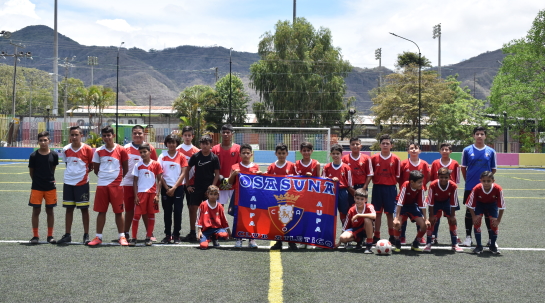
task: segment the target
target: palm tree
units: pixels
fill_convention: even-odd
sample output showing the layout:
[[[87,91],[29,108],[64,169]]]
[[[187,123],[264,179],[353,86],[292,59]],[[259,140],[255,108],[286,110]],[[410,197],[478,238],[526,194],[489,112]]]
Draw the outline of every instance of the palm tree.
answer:
[[[89,114],[89,126],[93,125],[91,109],[94,108],[98,111],[99,121],[99,125],[102,126],[102,112],[105,107],[111,105],[116,100],[116,95],[111,88],[96,85],[85,89],[78,91],[82,104],[87,107]]]
[[[177,112],[182,122],[180,124],[180,129],[184,126],[189,125],[196,129],[200,129],[202,130],[214,128],[214,125],[206,122],[203,118],[207,116],[208,113],[205,109],[214,107],[218,103],[217,93],[212,87],[204,85],[194,85],[183,90],[173,104],[173,107]],[[198,111],[199,107],[202,110],[199,117]]]

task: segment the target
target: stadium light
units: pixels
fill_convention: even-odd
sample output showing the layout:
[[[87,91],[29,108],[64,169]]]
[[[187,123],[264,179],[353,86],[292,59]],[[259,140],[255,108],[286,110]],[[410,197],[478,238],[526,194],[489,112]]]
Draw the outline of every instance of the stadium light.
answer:
[[[441,25],[439,22],[439,24],[434,26],[433,29],[433,39],[438,38],[438,77],[441,78]]]
[[[411,42],[417,46],[419,54],[419,59],[418,63],[419,67],[419,85],[418,104],[418,143],[420,146],[421,142],[421,71],[422,67],[421,52],[419,46],[413,41],[390,32],[390,34],[397,37]]]
[[[118,112],[119,102],[119,96],[118,98],[119,92],[119,56],[120,48],[123,46],[124,42],[121,42],[120,46],[118,47],[117,56],[117,67],[116,86],[116,143],[120,143],[118,141],[118,132],[119,116]]]
[[[11,37],[11,32],[7,31],[0,31],[0,34],[3,38],[8,39]]]

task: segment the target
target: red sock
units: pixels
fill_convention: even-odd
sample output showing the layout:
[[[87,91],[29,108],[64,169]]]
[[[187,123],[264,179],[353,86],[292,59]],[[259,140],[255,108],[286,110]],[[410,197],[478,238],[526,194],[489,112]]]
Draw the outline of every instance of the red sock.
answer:
[[[342,223],[344,225],[346,217],[346,214],[344,214],[340,213],[341,224]]]
[[[373,239],[371,238],[366,238],[366,244],[372,244],[373,243]]]
[[[399,230],[393,229],[394,233],[393,231],[393,235],[397,238],[399,238],[401,234],[401,231]]]
[[[132,225],[132,238],[135,239],[137,238],[138,227],[140,219],[141,219],[141,215],[137,214],[135,214],[133,218]]]
[[[155,222],[155,214],[148,214],[148,220],[147,231],[146,238],[150,238],[152,236],[154,228]]]
[[[380,238],[380,231],[375,231],[374,234],[375,239],[376,238]]]
[[[48,227],[48,233],[47,231],[48,237],[53,236],[53,227]]]
[[[422,231],[419,230],[416,237],[417,239],[418,240],[419,240],[423,237],[426,232],[426,230]]]
[[[389,228],[388,231],[389,235],[391,236],[396,234],[395,229],[393,228]]]
[[[39,235],[38,228],[32,228],[33,236],[34,237],[39,237]]]

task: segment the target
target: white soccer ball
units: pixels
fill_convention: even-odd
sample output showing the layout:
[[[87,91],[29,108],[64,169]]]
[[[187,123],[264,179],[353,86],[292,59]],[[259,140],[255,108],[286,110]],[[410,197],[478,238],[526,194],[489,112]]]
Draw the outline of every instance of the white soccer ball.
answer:
[[[383,240],[379,240],[376,244],[376,253],[379,255],[391,255],[392,253],[392,245],[389,240],[385,239],[381,239]]]

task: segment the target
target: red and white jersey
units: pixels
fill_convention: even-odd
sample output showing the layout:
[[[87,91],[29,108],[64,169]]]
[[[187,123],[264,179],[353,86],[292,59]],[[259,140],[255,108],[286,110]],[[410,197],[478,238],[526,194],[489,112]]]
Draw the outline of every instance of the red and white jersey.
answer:
[[[350,228],[354,229],[358,229],[358,228],[363,226],[364,222],[364,218],[359,218],[354,221],[352,219],[355,215],[360,214],[376,214],[374,207],[371,203],[366,203],[365,202],[363,211],[359,212],[357,209],[357,205],[353,205],[348,211],[344,226],[343,227],[343,231],[345,231]]]
[[[225,216],[224,209],[221,203],[217,202],[216,203],[215,207],[211,207],[207,199],[201,203],[198,209],[196,223],[196,227],[200,227],[203,232],[209,228],[220,228],[229,229],[229,226]]]
[[[401,206],[415,204],[421,209],[425,209],[426,205],[424,199],[424,194],[422,189],[415,190],[411,188],[409,181],[406,181],[401,187],[400,193],[398,198],[397,205]]]
[[[451,207],[457,207],[459,203],[458,200],[457,189],[457,185],[451,180],[448,181],[446,188],[442,188],[439,183],[439,179],[431,182],[426,200],[426,204],[430,206],[434,206],[435,202],[441,202],[449,200]]]
[[[252,162],[248,165],[247,166],[245,165],[241,162],[233,165],[232,164],[231,171],[234,171],[238,169],[240,173],[255,173],[260,170],[259,169],[259,165],[256,164]],[[233,188],[234,190],[238,190],[239,185],[238,181],[238,177],[237,175],[235,181],[234,179]]]
[[[350,167],[346,164],[341,162],[341,163],[336,169],[332,162],[325,165],[322,171],[322,177],[330,178],[331,179],[335,177],[339,178],[339,188],[347,188],[353,186],[351,172]]]
[[[133,179],[138,176],[138,182],[137,184],[138,188],[137,192],[150,193],[157,193],[157,188],[156,184],[157,176],[161,175],[164,172],[160,163],[154,160],[150,159],[150,162],[146,165],[143,161],[139,161],[134,167],[132,171]]]
[[[310,176],[319,177],[319,165],[320,165],[318,161],[314,159],[311,159],[310,163],[306,165],[302,163],[302,160],[296,160],[295,165],[296,175],[305,176],[309,171],[312,175]]]
[[[91,147],[86,144],[82,143],[81,144],[80,148],[76,150],[73,149],[71,144],[66,145],[63,149],[61,156],[63,160],[66,164],[66,168],[64,174],[64,183],[68,185],[77,186],[85,184],[89,182],[89,178],[88,174],[89,170],[89,166],[93,161],[93,151]]]
[[[486,193],[481,183],[480,183],[474,187],[467,201],[466,206],[474,210],[478,202],[483,203],[496,203],[499,209],[505,209],[505,204],[502,187],[494,183],[492,184],[491,189]]]
[[[188,162],[192,155],[200,151],[198,148],[191,144],[192,145],[187,145],[183,143],[177,147],[177,150],[185,156],[187,162]],[[193,185],[194,183],[195,168],[194,166],[189,169],[188,174],[189,185]]]
[[[397,180],[400,176],[400,159],[395,154],[391,153],[388,157],[383,157],[380,152],[375,154],[371,158],[374,174],[372,180],[373,184],[390,185],[397,185]]]
[[[218,145],[213,146],[211,152],[217,155],[220,163],[220,175],[226,178],[228,177],[231,171],[231,167],[236,164],[242,161],[240,154],[240,145],[236,144],[232,144],[232,146],[228,149],[224,149],[220,144],[216,144]]]
[[[167,185],[171,187],[175,185],[182,172],[183,168],[188,166],[187,160],[183,154],[178,151],[177,150],[175,154],[172,158],[166,150],[159,156],[158,162],[161,164],[163,172],[163,177]],[[184,184],[185,180],[181,183]]]
[[[409,158],[405,160],[401,161],[400,167],[401,171],[400,178],[399,176],[398,182],[400,189],[404,182],[409,181],[409,176],[411,171],[417,170],[421,172],[424,176],[423,181],[423,189],[427,191],[427,184],[430,180],[429,165],[425,160],[419,159],[417,163],[413,163]]]
[[[278,166],[277,163],[279,161],[275,161],[275,162],[269,165],[267,169],[267,174],[278,175],[297,175],[294,163],[290,162],[291,161],[285,161],[285,162],[282,166]]]
[[[459,163],[455,160],[451,159],[447,165],[443,165],[440,158],[432,162],[430,174],[430,181],[433,181],[439,178],[437,173],[440,168],[444,167],[448,168],[450,174],[449,178],[458,185],[460,182],[460,167]]]
[[[367,176],[374,176],[373,166],[371,162],[371,158],[369,156],[360,153],[358,158],[354,158],[351,153],[342,157],[342,162],[347,164],[351,170],[352,180],[355,185],[358,184],[364,185],[367,180]]]
[[[134,146],[132,142],[125,145],[124,147],[129,157],[128,168],[128,172],[132,172],[134,167],[138,162],[142,160],[139,152],[138,147]],[[127,173],[121,184],[123,186],[133,186],[133,174]],[[155,148],[150,144],[151,159],[157,161],[158,159]]]
[[[97,184],[97,186],[119,186],[123,178],[122,162],[128,161],[128,156],[126,150],[121,146],[117,144],[114,144],[114,148],[112,150],[108,150],[105,145],[102,146],[96,149],[93,158],[93,162],[100,164],[99,169]],[[127,174],[128,175],[130,171],[128,171]]]

